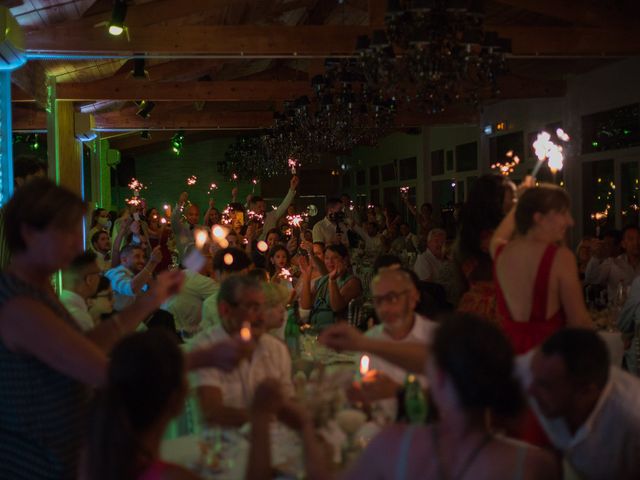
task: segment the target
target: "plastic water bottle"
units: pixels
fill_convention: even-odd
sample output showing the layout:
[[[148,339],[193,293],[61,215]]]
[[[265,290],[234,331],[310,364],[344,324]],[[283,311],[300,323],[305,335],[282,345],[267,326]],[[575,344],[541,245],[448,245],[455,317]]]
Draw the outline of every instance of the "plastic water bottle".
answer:
[[[427,401],[421,386],[414,374],[409,374],[406,379],[404,387],[404,408],[406,416],[410,424],[423,424],[426,422],[428,411]]]

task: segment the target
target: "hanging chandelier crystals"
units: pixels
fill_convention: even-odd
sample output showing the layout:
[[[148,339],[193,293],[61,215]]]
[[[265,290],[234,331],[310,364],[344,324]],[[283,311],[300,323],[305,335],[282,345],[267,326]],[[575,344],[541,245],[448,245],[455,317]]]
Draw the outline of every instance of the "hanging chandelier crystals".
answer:
[[[359,37],[356,46],[359,62],[370,85],[397,98],[404,104],[414,105],[420,112],[435,113],[443,111],[447,106],[458,103],[479,106],[481,99],[497,95],[498,91],[497,78],[506,71],[505,54],[510,51],[510,41],[499,38],[495,32],[484,32],[484,18],[481,0],[389,0],[385,20],[386,30],[373,31],[372,37]]]

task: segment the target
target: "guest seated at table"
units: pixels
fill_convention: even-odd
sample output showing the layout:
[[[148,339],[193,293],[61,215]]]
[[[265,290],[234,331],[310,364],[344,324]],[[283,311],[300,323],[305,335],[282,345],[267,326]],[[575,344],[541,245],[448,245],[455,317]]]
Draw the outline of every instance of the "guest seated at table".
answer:
[[[470,315],[456,314],[446,319],[436,331],[425,369],[429,381],[431,397],[438,410],[438,421],[431,425],[393,425],[376,436],[360,456],[353,467],[340,477],[348,479],[437,479],[448,478],[549,480],[559,478],[560,469],[551,454],[524,443],[513,440],[493,432],[487,421],[487,415],[511,416],[518,414],[524,402],[517,381],[513,374],[514,358],[509,342],[497,328],[485,320]],[[305,411],[290,403],[275,391],[261,404],[271,406],[270,412],[302,433],[307,471],[310,478],[330,478],[317,442]],[[251,459],[266,469],[268,465],[266,458],[259,458],[259,452],[269,451],[269,436],[264,434],[253,438]],[[254,478],[260,478],[258,470],[253,469]]]
[[[328,245],[324,258],[326,267],[329,273],[318,280],[314,289],[311,288],[311,271],[308,260],[300,258],[301,280],[303,284],[300,300],[300,307],[304,309],[311,309],[309,322],[315,330],[320,331],[339,320],[346,319],[349,302],[362,294],[361,281],[350,272],[348,251],[344,245]]]
[[[405,244],[406,242],[408,252],[417,252],[419,245],[419,239],[417,235],[411,231],[411,228],[408,223],[402,222],[399,226],[400,236],[405,239]]]
[[[408,272],[401,269],[384,269],[372,281],[372,298],[377,317],[382,322],[365,333],[367,337],[385,339],[397,342],[408,342],[426,345],[431,343],[433,331],[437,324],[415,312],[419,298],[419,294],[413,281]],[[395,397],[402,387],[409,372],[375,355],[371,355],[370,367],[375,373],[368,376],[362,384],[362,396],[368,400],[377,400]],[[389,420],[395,420],[397,406],[395,400],[382,405]],[[426,389],[426,378],[422,375],[418,375],[418,382]]]
[[[519,378],[524,390],[529,394],[529,402],[554,447],[564,454],[565,462],[573,473],[565,477],[587,480],[630,479],[640,478],[640,391],[640,380],[615,366],[611,366],[607,346],[597,333],[583,329],[570,328],[561,330],[545,341],[540,348],[518,359]]]
[[[202,314],[204,301],[218,292],[218,284],[209,275],[211,264],[211,258],[207,257],[205,263],[199,272],[185,269],[185,280],[180,292],[172,297],[160,307],[173,315],[177,331],[183,340],[191,338],[199,332],[202,328]],[[190,251],[195,250],[195,245],[187,249],[186,254],[189,255]]]
[[[119,311],[132,304],[135,300],[136,296],[146,291],[149,283],[152,279],[155,268],[161,259],[160,247],[156,247],[153,251],[148,261],[145,261],[145,257],[144,250],[141,246],[133,244],[129,244],[120,251],[120,265],[107,271],[105,275],[111,282],[112,287],[115,293],[115,309]]]
[[[595,239],[590,236],[585,236],[578,244],[575,251],[578,265],[578,271],[580,279],[584,280],[585,276],[586,268],[592,256],[592,245]]]
[[[218,308],[221,324],[208,331],[203,332],[196,337],[193,346],[194,351],[237,336],[244,324],[250,326],[252,338],[255,342],[255,349],[248,360],[243,362],[236,369],[226,374],[213,369],[201,370],[196,376],[197,395],[203,416],[208,423],[233,426],[240,426],[248,420],[247,408],[250,406],[256,386],[266,378],[276,378],[283,384],[289,395],[293,395],[293,386],[291,382],[291,360],[288,349],[284,343],[270,335],[265,335],[266,327],[264,315],[265,299],[259,282],[253,278],[240,275],[231,275],[223,281],[218,292]]]
[[[288,316],[287,306],[289,302],[290,293],[286,286],[281,283],[272,283],[267,281],[260,282],[265,296],[265,310],[264,314],[266,330],[275,337],[283,341],[285,340],[285,328]]]
[[[578,276],[576,258],[568,248],[557,244],[564,241],[567,229],[574,225],[570,210],[570,200],[566,190],[551,184],[543,184],[534,188],[532,177],[527,177],[519,200],[495,231],[490,244],[490,250],[495,262],[497,298],[497,312],[504,331],[511,340],[516,353],[523,353],[540,344],[553,333],[566,325],[593,329],[593,324],[585,305],[582,289]],[[512,237],[517,230],[518,236]]]
[[[80,328],[84,331],[90,331],[95,325],[88,308],[87,300],[96,294],[101,275],[96,259],[96,254],[90,251],[86,251],[76,257],[69,266],[62,271],[63,289],[60,295],[60,300],[75,320]]]
[[[250,260],[246,253],[236,248],[228,248],[218,250],[214,255],[212,263],[215,279],[215,289],[202,303],[201,330],[205,331],[220,325],[220,319],[218,311],[218,293],[220,284],[228,277],[233,274],[246,274],[251,264]]]
[[[640,353],[639,350],[640,338],[638,338],[638,334],[640,327],[640,276],[631,283],[627,299],[621,311],[619,316],[616,320],[617,326],[622,334],[626,336],[629,344],[624,353],[624,358],[626,367],[633,375],[640,375],[640,366],[638,361]]]
[[[597,241],[594,246],[593,254],[586,267],[584,280],[585,284],[600,285],[607,288],[609,302],[615,298],[619,285],[622,284],[626,289],[634,279],[640,275],[640,229],[634,225],[628,225],[622,231],[622,240],[620,244],[625,253],[613,258],[607,256],[607,249],[602,241]]]
[[[113,291],[109,279],[103,276],[100,276],[96,293],[95,295],[87,299],[87,303],[94,325],[97,325],[112,315],[114,311],[114,306],[115,300]]]
[[[96,259],[101,272],[105,272],[111,268],[111,253],[112,247],[109,235],[106,231],[98,230],[91,238],[91,250],[95,253],[97,257]]]
[[[444,249],[446,241],[446,232],[438,228],[432,228],[427,237],[427,247],[424,252],[420,253],[417,257],[413,268],[420,280],[441,283],[443,270],[445,261]]]
[[[89,417],[89,430],[86,442],[86,451],[81,472],[81,480],[195,480],[201,478],[180,466],[164,462],[160,457],[160,446],[165,431],[170,421],[182,412],[188,389],[186,374],[188,362],[172,337],[159,329],[127,336],[113,349],[104,390],[99,392]],[[210,353],[209,365],[228,370],[236,365],[245,346],[237,342],[220,345]]]
[[[111,223],[109,213],[106,209],[102,208],[96,208],[91,214],[90,228],[86,238],[92,242],[93,238],[96,233],[104,231],[108,234],[111,227]],[[91,248],[91,244],[87,246]]]

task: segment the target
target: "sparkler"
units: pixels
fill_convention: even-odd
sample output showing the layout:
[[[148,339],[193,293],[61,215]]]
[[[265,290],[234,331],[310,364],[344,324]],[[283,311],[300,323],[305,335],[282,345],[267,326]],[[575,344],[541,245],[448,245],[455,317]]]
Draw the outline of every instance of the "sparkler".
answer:
[[[300,165],[295,159],[291,158],[289,158],[288,161],[288,165],[291,170],[292,175],[296,175],[296,170]]]
[[[134,178],[132,178],[128,185],[128,188],[133,191],[135,196],[136,195],[140,193],[139,192],[145,188],[145,185],[143,184],[138,180]]]
[[[238,176],[235,172],[231,174],[231,180],[233,181],[237,181],[239,177]]]
[[[513,150],[510,150],[505,154],[507,158],[511,159],[510,161],[502,162],[497,162],[491,165],[491,169],[497,169],[503,176],[507,176],[513,172],[515,167],[521,162],[518,156],[514,154]]]
[[[251,191],[253,195],[255,188],[258,182],[258,179],[255,178],[251,180],[252,186],[253,184],[252,189],[252,191]]]
[[[287,223],[291,226],[295,228],[300,228],[301,224],[305,221],[303,215],[297,214],[295,215],[287,215],[286,220],[287,218]]]
[[[211,195],[211,191],[212,192],[218,189],[218,187],[216,183],[211,183],[208,190],[207,195]]]
[[[197,180],[197,176],[193,175],[189,177],[188,177],[186,181],[186,182],[188,186],[192,186],[196,184]]]
[[[167,219],[163,217],[163,218],[160,219],[160,223],[164,225],[167,223]]]
[[[288,282],[291,282],[293,278],[291,273],[289,269],[283,268],[279,271],[278,276]]]
[[[407,196],[409,191],[409,188],[411,187],[405,186],[401,187],[400,186],[400,191],[403,196]]]
[[[247,217],[249,221],[254,221],[260,223],[262,223],[264,219],[264,215],[256,212],[252,210],[247,210]]]
[[[554,174],[563,168],[563,159],[564,161],[563,147],[554,143],[551,139],[549,132],[542,132],[538,134],[536,141],[532,144],[538,161],[532,173],[532,177],[535,179],[541,167],[545,160],[548,160],[549,167]],[[562,129],[557,129],[556,134],[558,138],[567,143],[571,138]]]

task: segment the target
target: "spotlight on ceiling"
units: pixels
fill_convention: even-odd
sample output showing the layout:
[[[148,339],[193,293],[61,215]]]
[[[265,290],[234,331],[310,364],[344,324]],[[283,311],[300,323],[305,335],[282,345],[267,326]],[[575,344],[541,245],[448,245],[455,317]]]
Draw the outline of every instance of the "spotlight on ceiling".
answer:
[[[118,36],[122,34],[125,28],[124,21],[126,16],[127,10],[126,0],[115,0],[111,19],[108,30],[111,35]]]
[[[144,58],[135,58],[133,61],[133,69],[129,74],[135,79],[149,80],[149,74],[147,70],[145,70],[145,65],[146,63]]]
[[[150,117],[151,112],[155,107],[155,103],[151,101],[143,100],[139,102],[137,102],[137,103],[139,107],[138,112],[137,110],[136,115],[140,116],[142,118],[146,119]]]

